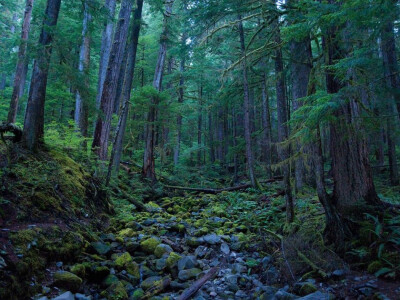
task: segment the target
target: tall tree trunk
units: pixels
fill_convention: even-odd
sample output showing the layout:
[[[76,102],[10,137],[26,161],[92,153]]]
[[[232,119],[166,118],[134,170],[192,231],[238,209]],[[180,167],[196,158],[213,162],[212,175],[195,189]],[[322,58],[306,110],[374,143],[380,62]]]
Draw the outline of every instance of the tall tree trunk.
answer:
[[[23,135],[23,140],[26,147],[31,150],[36,150],[43,138],[44,130],[44,106],[45,102],[48,73],[52,50],[53,30],[57,23],[61,2],[61,0],[48,0],[46,10],[39,42],[40,47],[37,54],[37,57],[34,63],[31,82],[29,95],[25,117]]]
[[[209,140],[210,158],[210,162],[213,163],[214,163],[216,159],[215,156],[214,137],[214,134],[212,118],[212,113],[211,108],[208,113],[208,130]]]
[[[127,68],[128,58],[130,50],[129,47],[131,47],[131,43],[130,43],[126,45],[126,47],[121,65],[120,71],[119,71],[117,84],[115,100],[114,101],[113,113],[118,115],[120,111],[120,108],[124,106],[123,100],[122,99],[122,95],[125,82],[125,77],[127,72]]]
[[[248,83],[247,68],[247,63],[245,42],[243,24],[241,20],[241,15],[238,16],[239,22],[239,30],[241,51],[243,56],[242,68],[243,76],[244,101],[244,131],[246,146],[246,154],[247,164],[250,180],[252,186],[258,188],[257,180],[255,176],[254,169],[254,161],[252,149],[251,136],[250,111],[249,87]]]
[[[263,130],[262,151],[264,160],[266,164],[268,178],[272,178],[272,167],[271,169],[272,161],[272,131],[271,124],[270,109],[268,93],[267,88],[267,76],[265,71],[262,78],[262,122]],[[264,67],[266,67],[265,65],[264,63]]]
[[[290,67],[292,79],[293,110],[299,109],[303,104],[298,100],[307,96],[307,88],[312,67],[312,58],[311,41],[309,37],[307,37],[299,41],[293,39],[290,43],[290,48],[291,58]],[[296,190],[299,191],[303,188],[305,177],[305,162],[302,155],[295,161],[295,168]],[[298,142],[295,150],[299,152],[303,150]],[[293,0],[290,2],[298,2]]]
[[[182,115],[179,111],[177,118],[177,143],[175,148],[174,157],[174,165],[177,166],[179,162],[181,144],[182,134]],[[185,68],[185,60],[184,56],[181,60],[180,65],[180,76],[179,91],[178,102],[180,106],[182,106],[184,99],[184,88],[185,80],[184,76]],[[186,34],[182,34],[182,43],[183,45],[186,41]]]
[[[23,92],[23,88],[25,81],[27,69],[27,60],[26,56],[27,52],[27,43],[29,36],[32,12],[34,0],[26,0],[26,3],[24,16],[21,35],[21,42],[19,48],[17,65],[15,74],[13,92],[11,100],[10,105],[8,116],[8,123],[15,123],[18,109],[19,98],[21,97],[21,89]]]
[[[199,108],[197,126],[197,137],[198,149],[199,147],[197,154],[197,162],[198,166],[202,166],[202,156],[203,158],[202,151],[202,136],[203,110],[203,89],[202,82],[199,84],[201,85],[199,89]]]
[[[107,71],[108,64],[110,56],[111,47],[113,35],[114,24],[114,20],[116,5],[116,0],[105,0],[105,4],[104,6],[107,12],[107,19],[105,23],[102,35],[101,51],[100,55],[100,59],[99,74],[97,91],[96,106],[98,108],[100,108],[100,104],[101,100],[104,83]]]
[[[136,63],[136,59],[138,44],[140,33],[142,16],[143,4],[144,0],[137,0],[137,6],[135,10],[134,15],[132,31],[131,38],[128,49],[128,59],[123,89],[122,94],[122,101],[124,109],[121,114],[121,119],[119,129],[116,133],[116,137],[113,148],[110,161],[110,168],[114,163],[114,168],[117,174],[118,174],[121,159],[123,142],[124,137],[126,129],[126,125],[128,116],[128,111],[129,103],[131,96],[133,82]]]
[[[327,68],[326,77],[327,92],[330,94],[336,94],[335,100],[339,102],[339,107],[335,113],[336,121],[330,124],[330,151],[332,158],[332,173],[334,185],[332,201],[343,218],[350,216],[361,217],[363,212],[360,208],[360,202],[370,205],[378,206],[380,201],[376,193],[369,161],[369,155],[366,142],[363,136],[363,130],[359,123],[360,108],[357,100],[351,97],[348,99],[343,99],[337,94],[344,86],[339,80],[333,70]],[[327,31],[324,36],[323,40],[327,66],[333,65],[337,61],[346,57],[346,51],[341,46],[341,36],[338,28],[331,27]],[[345,223],[344,220],[340,223],[332,221],[331,228],[328,228],[327,235],[336,242],[337,247],[344,247],[344,236],[340,233],[347,232],[342,228]],[[337,0],[329,0],[331,4],[338,3]]]
[[[143,168],[142,172],[145,178],[150,179],[154,184],[156,180],[154,150],[155,128],[155,122],[156,118],[158,101],[156,98],[152,97],[148,114],[146,127],[145,134],[145,142],[144,157]],[[169,34],[168,25],[168,20],[172,15],[172,11],[174,0],[167,0],[165,4],[165,8],[163,28],[160,41],[160,47],[153,82],[153,86],[156,90],[161,91],[162,85],[162,81],[163,73],[167,51],[167,43]]]
[[[286,91],[283,62],[282,51],[281,49],[277,48],[275,55],[276,90],[277,96],[278,131],[278,139],[280,143],[285,142],[288,138],[289,133],[287,124],[288,120],[288,115],[286,97]],[[284,178],[287,222],[291,223],[294,219],[294,207],[290,179],[290,169],[288,163],[284,163],[282,167]],[[278,152],[281,161],[283,162],[289,158],[289,150],[287,146],[281,146]],[[279,24],[279,20],[276,20],[276,33],[275,39],[276,45],[280,46],[281,42]]]
[[[118,23],[116,27],[113,44],[111,51],[102,93],[100,107],[100,112],[97,119],[94,135],[94,139],[92,144],[92,148],[101,160],[107,160],[109,134],[110,134],[111,123],[117,86],[118,77],[124,53],[129,29],[130,17],[132,9],[132,0],[123,0],[122,3]]]
[[[83,3],[84,9],[83,23],[82,32],[82,42],[80,50],[79,59],[79,64],[78,68],[79,72],[84,79],[84,83],[86,90],[89,85],[88,75],[90,60],[90,42],[89,25],[91,20],[91,16],[89,12],[89,8],[87,0]],[[87,91],[81,92],[80,93],[79,88],[76,93],[75,114],[74,118],[75,122],[81,133],[83,137],[88,137],[88,100],[86,96],[81,96],[87,94]]]

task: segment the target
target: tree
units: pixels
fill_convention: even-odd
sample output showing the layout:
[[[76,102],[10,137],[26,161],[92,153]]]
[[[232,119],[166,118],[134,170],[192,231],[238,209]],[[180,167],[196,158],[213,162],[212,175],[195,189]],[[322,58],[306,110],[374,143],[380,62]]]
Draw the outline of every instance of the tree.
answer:
[[[120,11],[119,18],[116,28],[114,38],[113,45],[111,50],[101,98],[100,109],[96,124],[92,146],[92,148],[101,160],[107,160],[108,148],[108,143],[110,131],[115,98],[119,72],[122,62],[128,35],[131,11],[132,11],[132,0],[123,0]]]
[[[88,84],[88,73],[90,61],[90,43],[89,24],[91,20],[91,16],[89,11],[88,0],[85,0],[83,4],[83,13],[82,42],[80,49],[79,60],[79,65],[78,69],[81,76],[84,77],[85,87],[87,90]],[[76,97],[75,114],[74,119],[77,126],[80,130],[83,137],[87,137],[88,133],[88,99],[84,99],[82,96],[82,92],[78,89],[76,93]]]
[[[18,60],[15,74],[13,90],[8,116],[8,123],[15,123],[18,109],[19,98],[23,92],[23,88],[25,81],[27,70],[27,43],[29,36],[32,12],[34,0],[26,0],[25,11],[23,21],[21,36],[21,42],[19,47],[18,56]]]
[[[155,141],[155,131],[156,109],[158,102],[157,98],[152,96],[150,103],[150,107],[147,118],[147,122],[145,132],[145,146],[142,172],[144,177],[150,179],[154,184],[156,180],[154,151]],[[165,4],[165,10],[164,15],[163,28],[160,40],[160,45],[153,82],[153,88],[161,92],[162,84],[162,79],[163,73],[167,52],[167,45],[169,33],[168,24],[168,20],[172,15],[172,11],[174,0],[167,0]]]
[[[46,95],[46,90],[50,60],[52,51],[52,43],[54,31],[54,27],[56,26],[60,9],[61,0],[48,0],[47,3],[42,29],[39,41],[40,47],[36,56],[33,69],[28,101],[24,124],[23,135],[23,140],[26,147],[31,150],[36,150],[42,141],[44,133],[44,107]]]

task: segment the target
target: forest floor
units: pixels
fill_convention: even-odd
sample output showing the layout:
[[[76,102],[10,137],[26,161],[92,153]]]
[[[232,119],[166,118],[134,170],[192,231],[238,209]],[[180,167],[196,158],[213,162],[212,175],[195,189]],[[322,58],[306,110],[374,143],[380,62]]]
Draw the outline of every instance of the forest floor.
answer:
[[[192,291],[193,299],[400,299],[400,281],[374,276],[384,265],[373,257],[374,247],[363,247],[356,243],[343,259],[323,243],[321,234],[324,222],[323,211],[312,191],[304,192],[296,201],[296,222],[289,226],[285,225],[284,198],[280,196],[281,186],[279,182],[264,185],[265,192],[261,193],[251,189],[241,192],[225,192],[215,195],[168,192],[151,193],[131,175],[124,176],[110,192],[111,198],[107,199],[98,184],[76,163],[57,152],[50,151],[39,158],[23,154],[18,157],[14,166],[2,173],[3,185],[0,209],[0,299],[182,299]],[[146,199],[144,207],[140,208],[131,203],[137,198]],[[6,157],[1,158],[3,165]]]

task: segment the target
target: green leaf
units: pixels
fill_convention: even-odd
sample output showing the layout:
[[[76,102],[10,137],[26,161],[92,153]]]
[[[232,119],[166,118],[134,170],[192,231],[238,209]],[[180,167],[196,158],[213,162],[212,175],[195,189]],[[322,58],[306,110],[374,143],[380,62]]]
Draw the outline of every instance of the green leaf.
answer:
[[[375,276],[378,277],[379,277],[386,274],[393,271],[392,270],[392,269],[385,267],[383,268],[382,268],[375,273]]]

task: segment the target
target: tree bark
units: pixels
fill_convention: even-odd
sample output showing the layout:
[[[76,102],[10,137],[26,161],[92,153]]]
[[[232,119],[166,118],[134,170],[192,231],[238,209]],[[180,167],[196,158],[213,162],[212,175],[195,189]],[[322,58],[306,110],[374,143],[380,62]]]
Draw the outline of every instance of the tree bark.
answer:
[[[252,150],[251,137],[250,111],[249,87],[248,83],[247,66],[246,52],[244,34],[243,24],[241,20],[241,16],[239,14],[238,18],[239,22],[239,30],[241,51],[243,56],[242,68],[243,76],[244,101],[244,128],[246,147],[246,156],[249,175],[251,183],[253,187],[258,188],[258,184],[254,172],[254,159]]]
[[[174,165],[177,166],[179,162],[181,144],[182,134],[182,115],[179,111],[177,118],[177,142],[174,153]],[[184,76],[185,68],[185,56],[184,58],[185,53],[184,53],[180,63],[180,74],[179,93],[178,102],[180,106],[182,106],[184,99],[184,88],[185,80]],[[183,48],[186,41],[186,35],[185,32],[182,36],[182,40],[181,42]]]
[[[90,42],[89,25],[91,21],[91,16],[89,12],[89,8],[87,0],[85,0],[83,4],[84,8],[83,24],[82,31],[82,42],[80,50],[79,59],[79,63],[78,70],[83,79],[85,88],[87,89],[89,85],[88,74],[89,67],[90,61]],[[75,114],[74,119],[76,124],[80,131],[83,137],[88,137],[88,98],[82,95],[87,94],[87,90],[82,92],[78,89],[76,93]]]
[[[157,110],[158,100],[152,97],[149,110],[146,127],[145,134],[145,142],[144,157],[143,168],[142,172],[144,177],[150,179],[154,183],[158,180],[156,179],[155,166],[154,150],[155,128],[155,124]],[[168,27],[168,20],[172,15],[172,11],[174,0],[167,0],[165,4],[165,8],[163,28],[160,41],[160,47],[153,82],[153,86],[157,91],[161,91],[162,85],[162,81],[163,73],[167,51],[167,44],[169,32]]]
[[[41,33],[39,41],[40,49],[38,50],[37,57],[34,63],[30,89],[25,117],[23,135],[23,140],[26,147],[31,150],[36,150],[42,141],[44,132],[44,106],[45,102],[48,73],[52,50],[53,30],[57,23],[61,2],[61,0],[48,0]]]
[[[104,28],[102,35],[101,51],[100,56],[99,76],[98,81],[97,93],[96,104],[96,108],[99,109],[102,95],[103,88],[107,70],[110,54],[113,35],[114,24],[114,20],[116,5],[116,0],[105,0],[105,4],[104,6],[107,12],[107,19],[105,23]]]
[[[272,161],[272,131],[271,122],[270,109],[268,93],[267,88],[267,76],[264,71],[262,79],[262,122],[263,130],[262,151],[264,160],[266,164],[267,176],[272,178],[272,167],[271,169]],[[264,63],[263,65],[264,69],[266,66]]]
[[[276,49],[275,58],[276,87],[277,99],[278,128],[278,139],[280,143],[285,142],[288,138],[289,135],[287,123],[288,119],[288,115],[286,99],[286,88],[285,84],[283,60],[281,47]],[[287,222],[291,223],[294,219],[294,207],[291,188],[289,163],[284,163],[282,167],[284,178]],[[289,151],[287,146],[281,146],[279,150],[279,156],[281,161],[283,162],[289,158]],[[275,22],[276,30],[275,42],[278,47],[281,43],[279,24],[278,18]]]
[[[197,162],[198,166],[202,166],[202,156],[203,158],[202,151],[202,136],[203,110],[203,89],[202,82],[200,83],[199,94],[199,108],[197,124],[197,137],[198,149],[199,147],[197,154]]]
[[[121,7],[118,23],[116,27],[113,44],[110,54],[109,62],[103,88],[100,106],[100,112],[97,119],[94,135],[94,139],[92,144],[92,148],[101,160],[107,160],[108,147],[108,143],[111,125],[113,111],[117,85],[118,77],[124,53],[129,29],[129,24],[132,7],[132,0],[123,0]]]
[[[110,166],[114,165],[115,170],[118,175],[119,168],[122,152],[123,141],[126,129],[128,114],[133,82],[136,63],[136,59],[138,44],[140,33],[142,16],[143,4],[144,0],[137,0],[137,5],[134,14],[132,31],[131,38],[128,49],[128,60],[127,64],[125,77],[122,94],[122,97],[121,97],[124,109],[121,115],[121,125],[119,129],[116,133],[116,139],[114,143],[113,150],[110,161]]]
[[[21,89],[23,94],[23,89],[26,77],[27,67],[27,44],[29,36],[30,27],[34,0],[26,0],[26,3],[24,16],[21,35],[21,42],[19,48],[17,65],[15,74],[13,92],[11,100],[10,105],[8,116],[8,123],[15,123],[18,109],[18,105],[21,94]]]

